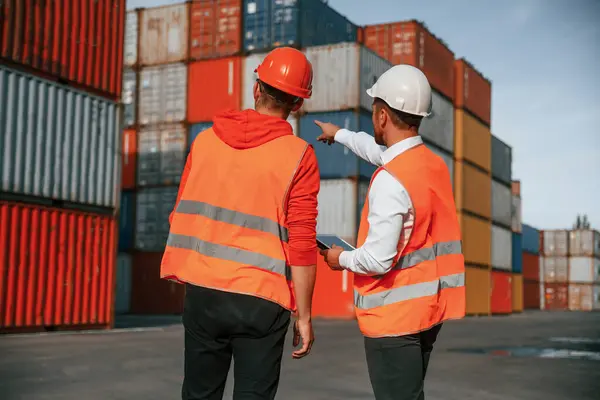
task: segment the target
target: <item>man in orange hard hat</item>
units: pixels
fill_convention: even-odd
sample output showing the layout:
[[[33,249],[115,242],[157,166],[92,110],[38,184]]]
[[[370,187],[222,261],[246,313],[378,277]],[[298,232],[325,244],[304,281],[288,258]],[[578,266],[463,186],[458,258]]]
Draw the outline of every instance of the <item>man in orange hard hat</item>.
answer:
[[[171,228],[161,267],[161,277],[187,284],[183,321],[185,332],[185,372],[181,399],[221,399],[232,356],[234,360],[234,399],[273,399],[277,391],[285,337],[290,321],[290,311],[298,311],[294,327],[294,346],[303,346],[292,354],[295,359],[309,355],[314,338],[311,320],[311,305],[316,273],[316,225],[319,172],[313,148],[293,134],[291,126],[286,120],[292,111],[297,111],[312,92],[312,66],[301,51],[290,48],[277,48],[267,55],[256,71],[258,78],[253,87],[255,110],[228,111],[214,117],[213,127],[200,133],[193,142],[183,173],[175,208],[170,217]]]

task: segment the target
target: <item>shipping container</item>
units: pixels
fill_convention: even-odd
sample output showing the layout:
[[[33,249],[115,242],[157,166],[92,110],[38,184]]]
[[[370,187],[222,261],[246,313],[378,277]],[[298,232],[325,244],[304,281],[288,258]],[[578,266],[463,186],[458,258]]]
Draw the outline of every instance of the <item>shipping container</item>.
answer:
[[[542,232],[543,236],[543,254],[546,256],[567,256],[569,252],[568,246],[569,242],[569,232],[565,230],[548,230]]]
[[[2,165],[0,191],[102,207],[116,208],[119,167],[119,111],[116,103],[58,84],[0,66],[0,125],[3,134],[0,140],[0,158]]]
[[[189,122],[194,123],[212,121],[215,115],[229,109],[239,110],[241,106],[242,66],[242,57],[230,57],[211,60],[194,62],[189,65],[189,75],[187,117]]]
[[[0,269],[3,273],[0,277],[0,293],[3,300],[0,304],[0,331],[6,332],[11,330],[28,329],[41,331],[47,329],[67,329],[74,326],[89,327],[110,327],[113,321],[112,306],[114,290],[116,251],[116,222],[113,217],[55,208],[32,206],[16,203],[0,202]]]
[[[511,183],[512,195],[520,197],[521,195],[521,182],[518,180],[513,180]]]
[[[140,11],[139,21],[140,26],[139,31],[139,64],[146,66],[172,63],[188,61],[189,15],[188,16],[189,7],[188,3],[178,4],[144,9]]]
[[[525,309],[541,309],[540,298],[540,283],[536,281],[523,281],[523,301]]]
[[[497,136],[492,135],[491,140],[491,153],[492,177],[503,183],[509,187],[509,191],[511,190],[512,174],[512,148],[502,141]]]
[[[121,175],[121,187],[124,189],[131,189],[135,187],[136,183],[137,150],[137,132],[133,129],[126,129],[123,131],[122,142],[122,152]]]
[[[512,311],[512,273],[496,271],[491,271],[491,278],[492,285],[491,294],[491,314],[510,314]]]
[[[572,256],[593,256],[600,257],[600,233],[593,230],[573,230],[569,232],[569,254]]]
[[[523,289],[523,276],[520,274],[512,274],[512,312],[522,312],[524,308]]]
[[[491,231],[490,222],[459,212],[458,217],[461,230],[462,244],[462,249],[466,263],[489,267],[491,264]]]
[[[596,285],[594,286],[593,303],[593,310],[598,311],[596,310],[600,310],[600,285]]]
[[[592,257],[569,257],[569,281],[576,283],[591,283],[600,282],[600,259]]]
[[[132,67],[136,65],[138,61],[138,37],[139,29],[138,18],[139,16],[137,11],[129,11],[126,13],[125,24],[124,53],[124,65],[127,67]]]
[[[347,148],[337,143],[330,146],[315,140],[321,134],[321,130],[313,121],[318,120],[325,122],[329,122],[346,129],[353,131],[361,131],[369,133],[373,132],[371,113],[361,112],[359,113],[351,111],[334,112],[307,114],[301,117],[299,121],[299,125],[300,137],[305,140],[314,147],[315,153],[318,160],[321,178],[328,179],[335,179],[351,177],[358,177],[370,179],[376,167],[358,157]]]
[[[492,220],[496,223],[506,227],[511,227],[512,223],[512,196],[510,187],[507,186],[497,181],[492,179],[491,184],[491,200]]]
[[[114,309],[116,314],[126,314],[130,312],[131,303],[132,277],[132,255],[125,253],[119,253],[117,256],[116,279]]]
[[[527,252],[522,252],[523,275],[524,279],[534,281],[540,281],[540,256],[536,254],[532,254]]]
[[[449,154],[446,152],[438,148],[437,146],[429,144],[428,142],[425,142],[425,145],[437,155],[441,157],[448,168],[449,170],[450,178],[452,186],[455,186],[453,185],[454,179],[454,160],[451,154]]]
[[[317,277],[314,291],[312,307],[312,313],[313,317],[344,319],[355,319],[354,306],[353,274],[347,271],[332,271],[322,257],[317,257]]]
[[[356,238],[360,221],[360,216],[365,200],[369,182],[365,181],[358,182],[352,179],[330,179],[326,180],[321,180],[321,188],[318,196],[319,212],[317,219],[317,234],[331,234],[346,238]]]
[[[6,0],[0,4],[0,10],[4,13],[0,27],[2,40],[0,58],[8,63],[36,72],[51,80],[61,80],[109,98],[114,101],[119,99],[121,95],[125,9],[125,0],[98,0],[93,2],[82,0],[75,0],[69,3],[56,1],[33,1]]]
[[[451,154],[454,152],[454,109],[452,103],[434,90],[432,92],[432,115],[422,120],[419,130],[419,134],[426,140],[430,142]]]
[[[344,110],[363,108],[371,113],[373,100],[365,91],[369,90],[380,76],[393,65],[362,45],[355,43],[343,43],[334,45],[310,47],[305,50],[306,56],[313,66],[312,98],[306,100],[301,110],[305,112],[320,112]]]
[[[568,289],[568,294],[569,310],[574,311],[591,311],[593,308],[593,304],[594,286],[590,284],[584,284],[570,283]]]
[[[457,108],[467,110],[488,126],[491,126],[491,100],[492,96],[491,89],[491,82],[472,66],[469,62],[464,59],[455,60],[455,88],[454,103]]]
[[[490,311],[491,275],[490,270],[474,267],[466,266],[465,271],[466,310],[466,315],[489,315]]]
[[[512,270],[512,233],[511,231],[495,225],[492,225],[491,232],[491,240],[492,242],[491,249],[492,267],[503,270]]]
[[[488,220],[491,216],[491,176],[479,170],[464,162],[456,161],[454,171],[454,190],[457,209],[462,210],[466,210]]]
[[[185,296],[185,285],[166,280],[160,278],[160,266],[163,254],[162,252],[137,252],[133,254],[132,271],[131,308],[131,314],[148,314],[152,315],[179,314],[183,313],[183,308]]]
[[[179,63],[158,66],[148,67],[141,70],[140,75],[139,104],[139,125],[145,125],[164,122],[179,122],[186,120],[186,109],[187,103],[186,94],[188,90],[187,83],[187,76],[188,72],[185,64]]]
[[[142,189],[137,192],[136,199],[135,232],[135,249],[147,252],[159,252],[164,250],[168,236],[170,227],[169,222],[169,215],[173,210],[176,202],[178,187],[172,186],[173,187],[152,188]]]
[[[357,38],[357,27],[346,18],[320,0],[244,0],[243,11],[244,49],[251,52],[263,52],[272,48],[283,46],[288,46],[300,48],[344,42],[355,42]]]
[[[522,233],[522,207],[521,198],[513,194],[511,200],[512,204],[511,211],[512,215],[511,220],[511,225],[513,232]]]
[[[236,55],[242,51],[242,35],[241,31],[242,25],[242,0],[193,0],[190,6],[190,58],[194,60],[198,60]]]
[[[562,283],[568,281],[569,274],[568,272],[569,268],[568,257],[555,257],[545,256],[540,258],[540,281],[543,281],[547,283]]]
[[[454,152],[457,160],[466,160],[478,166],[486,171],[490,171],[491,167],[491,133],[488,127],[487,127],[470,115],[462,110],[456,108],[455,113],[455,139]]]
[[[132,250],[134,243],[135,213],[135,194],[130,191],[124,191],[121,193],[120,202],[121,200],[119,215],[119,229],[118,250],[121,252]]]
[[[441,39],[436,37],[420,22],[412,20],[385,24],[366,26],[364,30],[364,41],[365,45],[395,65],[400,64],[408,64],[417,67],[425,73],[432,87],[444,94],[449,100],[454,98],[454,54]]]
[[[133,126],[137,123],[136,114],[136,109],[137,105],[136,101],[137,95],[137,75],[134,70],[126,68],[123,73],[123,88],[121,100],[123,107],[123,121],[124,127],[129,127]]]
[[[517,233],[512,233],[512,272],[520,274],[523,272],[523,258],[522,239],[522,235]]]
[[[529,225],[523,223],[522,228],[522,242],[523,250],[532,254],[539,254],[540,250],[540,235],[538,230]]]
[[[179,184],[186,158],[186,152],[187,130],[184,124],[158,124],[141,127],[138,134],[137,179],[138,186],[166,185]]]

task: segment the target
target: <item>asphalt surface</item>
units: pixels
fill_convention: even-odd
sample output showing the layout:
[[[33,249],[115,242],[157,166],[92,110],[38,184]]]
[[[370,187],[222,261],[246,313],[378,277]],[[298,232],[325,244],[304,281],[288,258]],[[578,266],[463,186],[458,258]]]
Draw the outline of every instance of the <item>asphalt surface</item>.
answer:
[[[433,354],[426,383],[427,400],[493,400],[516,399],[533,400],[598,399],[600,391],[600,313],[548,312],[529,312],[517,315],[466,319],[445,324]],[[146,318],[127,317],[119,320],[119,325],[130,328],[98,333],[57,333],[15,336],[0,336],[0,400],[29,399],[179,399],[182,376],[182,359],[183,333],[178,317]],[[292,360],[290,341],[286,350],[278,399],[295,400],[373,399],[364,359],[363,341],[354,322],[316,321],[316,339],[312,355],[302,360]],[[231,399],[232,383],[228,382],[225,398]],[[536,349],[554,349],[559,351],[545,350],[543,359],[537,356]]]

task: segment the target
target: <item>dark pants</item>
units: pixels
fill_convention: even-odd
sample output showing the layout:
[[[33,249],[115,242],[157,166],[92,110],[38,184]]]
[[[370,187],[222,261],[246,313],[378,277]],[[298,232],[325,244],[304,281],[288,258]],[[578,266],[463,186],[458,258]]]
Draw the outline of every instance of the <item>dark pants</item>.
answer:
[[[412,335],[397,337],[375,338],[365,338],[365,350],[370,379],[376,400],[424,400],[424,381],[433,345],[441,328],[441,324],[426,331]]]
[[[230,366],[232,355],[234,360],[234,400],[273,399],[277,391],[279,380],[282,355],[286,333],[290,322],[290,312],[275,303],[252,296],[225,292],[191,285],[187,285],[183,318],[185,333],[185,373],[182,391],[182,400],[205,400],[222,399],[226,380]]]

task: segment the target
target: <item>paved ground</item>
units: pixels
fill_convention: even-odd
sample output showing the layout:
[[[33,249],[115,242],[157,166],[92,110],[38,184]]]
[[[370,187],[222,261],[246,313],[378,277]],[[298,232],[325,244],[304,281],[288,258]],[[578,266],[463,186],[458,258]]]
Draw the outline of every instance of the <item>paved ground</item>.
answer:
[[[446,324],[434,352],[427,382],[427,398],[435,400],[489,400],[512,399],[536,400],[597,399],[600,392],[600,313],[555,313],[530,312],[507,317],[471,318]],[[110,333],[78,334],[53,334],[0,337],[0,400],[29,399],[42,400],[59,399],[178,399],[182,367],[182,329],[175,317],[164,318],[125,318],[119,325],[152,326],[141,331],[117,330]],[[362,340],[354,322],[319,321],[315,326],[317,338],[311,356],[303,360],[292,360],[287,349],[278,398],[288,400],[372,399],[364,359]],[[482,353],[481,349],[525,346],[538,348],[572,350],[571,355],[581,359],[561,358],[568,355],[568,351],[546,352],[549,358],[508,356],[508,352]],[[226,399],[231,399],[231,385],[227,385]],[[471,352],[460,352],[456,349],[465,349]]]

